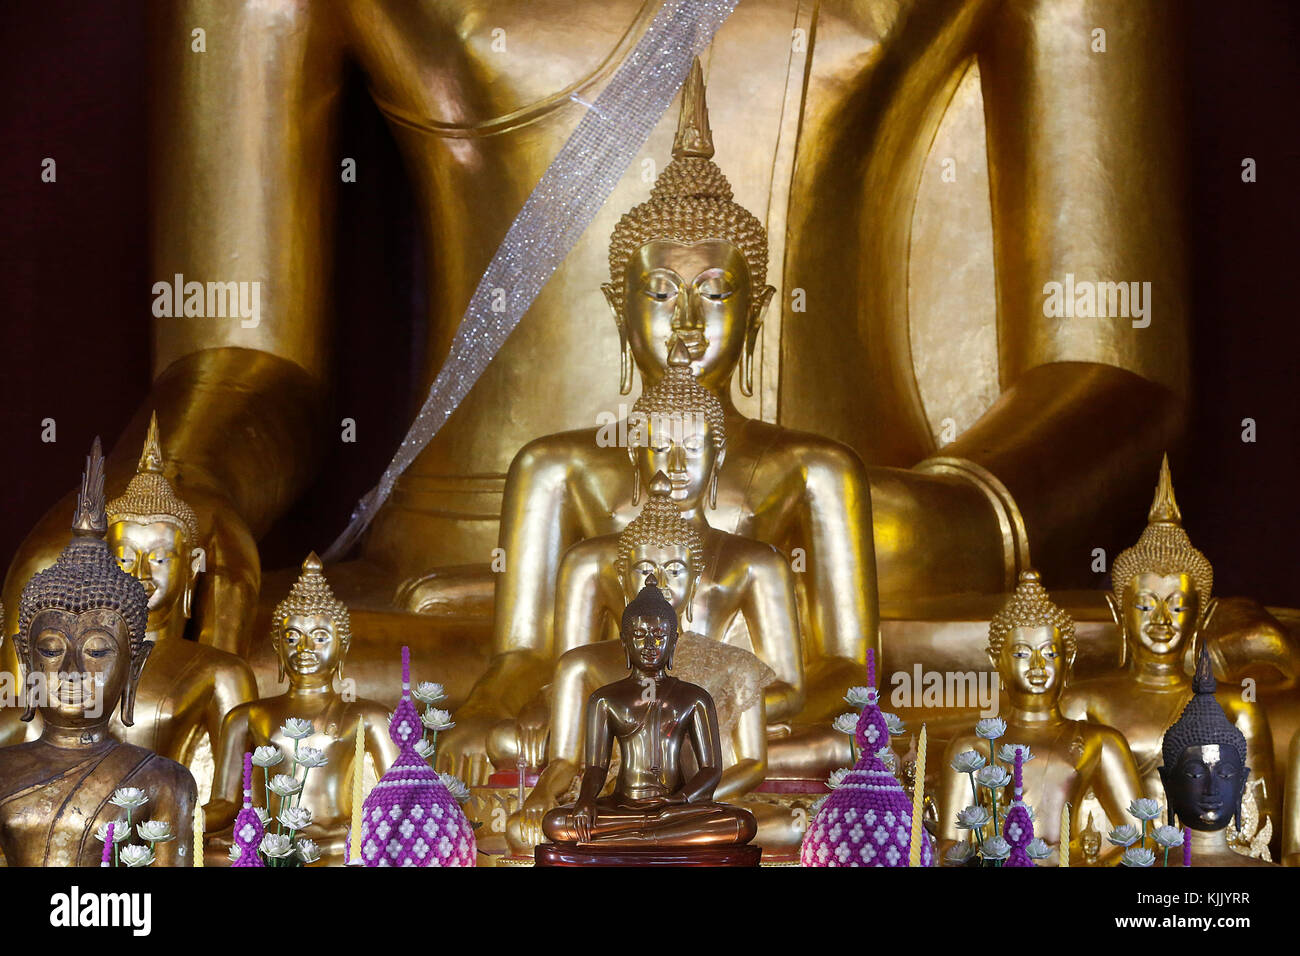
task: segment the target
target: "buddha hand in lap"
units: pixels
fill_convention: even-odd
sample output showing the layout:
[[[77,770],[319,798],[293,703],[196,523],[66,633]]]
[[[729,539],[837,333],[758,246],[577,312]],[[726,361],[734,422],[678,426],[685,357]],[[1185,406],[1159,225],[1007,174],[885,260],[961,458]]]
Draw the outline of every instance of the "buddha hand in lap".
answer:
[[[555,843],[634,846],[739,845],[748,843],[757,833],[757,824],[749,811],[712,801],[722,773],[720,739],[714,702],[703,688],[668,674],[677,640],[677,615],[651,576],[646,585],[623,614],[621,636],[631,674],[598,690],[588,700],[586,712],[586,760],[576,804],[546,813],[542,826],[547,837]],[[607,797],[598,796],[605,785],[615,738],[620,747],[620,768],[614,791]],[[688,779],[684,774],[683,752],[689,746],[697,769]]]

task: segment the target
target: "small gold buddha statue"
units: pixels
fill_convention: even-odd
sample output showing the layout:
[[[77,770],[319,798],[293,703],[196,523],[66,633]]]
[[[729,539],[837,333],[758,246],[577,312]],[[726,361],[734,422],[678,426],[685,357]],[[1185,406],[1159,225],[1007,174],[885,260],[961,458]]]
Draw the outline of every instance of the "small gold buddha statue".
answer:
[[[52,566],[36,574],[22,590],[16,646],[26,677],[27,707],[21,719],[30,720],[39,711],[43,725],[39,739],[0,749],[0,845],[9,866],[97,866],[103,849],[95,834],[106,823],[124,826],[122,805],[112,803],[116,791],[131,787],[143,792],[152,819],[165,823],[174,839],[154,844],[156,865],[191,866],[189,835],[196,806],[196,785],[188,770],[174,761],[114,737],[108,730],[112,710],[120,704],[121,724],[131,727],[137,686],[154,646],[147,640],[148,596],[142,584],[122,571],[105,543],[104,463],[97,437],[86,464],[73,522],[72,539]]]
[[[714,395],[723,411],[728,449],[710,479],[711,524],[724,531],[804,553],[807,569],[796,577],[808,610],[803,629],[804,701],[794,720],[803,726],[827,725],[841,707],[843,690],[861,677],[867,645],[878,640],[870,494],[865,468],[855,452],[833,441],[744,417],[734,405],[730,386],[738,366],[741,392],[752,389],[753,349],[774,289],[767,282],[768,247],[765,228],[753,214],[732,200],[731,185],[715,163],[702,74],[697,60],[685,87],[672,162],[660,173],[649,198],[622,217],[612,235],[609,251],[610,282],[602,287],[621,338],[622,393],[631,391],[635,365],[648,392],[670,372],[669,356],[684,351],[698,383]],[[582,540],[616,533],[636,515],[634,480],[620,449],[602,441],[589,429],[534,439],[517,454],[507,476],[499,542],[508,559],[495,591],[493,660],[458,713],[458,725],[441,743],[438,766],[474,783],[486,777],[487,735],[498,722],[515,717],[550,676],[563,639],[552,630],[560,562],[569,547]],[[786,776],[823,776],[824,754],[811,750],[809,766],[799,766],[800,748],[791,748]]]
[[[1158,769],[1161,738],[1194,694],[1184,663],[1215,610],[1216,602],[1211,596],[1214,571],[1207,557],[1194,547],[1182,524],[1166,456],[1162,465],[1146,528],[1136,544],[1118,555],[1111,566],[1112,591],[1106,595],[1113,617],[1123,631],[1127,661],[1123,672],[1070,685],[1062,698],[1062,711],[1071,717],[1096,721],[1117,728],[1128,740],[1142,776],[1145,795],[1156,798],[1161,790]],[[1228,687],[1217,691],[1220,706],[1246,738],[1249,764],[1266,783],[1267,794],[1261,794],[1260,818],[1276,817],[1272,738],[1264,708]]]
[[[605,849],[641,849],[731,847],[747,845],[758,829],[749,811],[713,801],[723,772],[718,720],[712,699],[705,689],[670,674],[678,633],[677,615],[652,572],[638,595],[623,611],[621,635],[628,675],[593,692],[586,707],[585,762],[576,803],[550,810],[543,819],[544,834],[554,844]],[[614,741],[618,741],[621,765],[613,792],[600,797],[606,783]],[[542,845],[537,852],[539,862],[545,862],[548,846]]]
[[[350,818],[357,721],[364,721],[364,752],[373,760],[377,777],[383,775],[399,751],[388,732],[388,710],[381,704],[364,698],[349,699],[334,688],[334,678],[341,677],[351,638],[349,609],[334,594],[322,572],[321,562],[313,551],[303,562],[301,575],[273,612],[271,640],[278,658],[280,680],[288,676],[289,688],[285,694],[244,703],[232,708],[223,721],[217,755],[212,800],[207,807],[208,849],[213,858],[222,858],[231,841],[229,829],[242,804],[242,755],[259,747],[274,747],[282,752],[311,747],[323,754],[323,763],[313,767],[297,805],[311,810],[313,823],[304,833],[318,844],[325,864],[342,862]],[[288,724],[291,719],[310,723],[310,733],[304,735]],[[263,768],[263,774],[273,776],[279,772],[274,766]],[[255,798],[265,792],[254,786]]]
[[[729,799],[753,790],[768,775],[771,744],[767,706],[796,710],[801,673],[796,637],[797,617],[788,568],[770,545],[711,530],[699,515],[699,496],[705,482],[675,482],[659,470],[650,482],[650,495],[639,515],[619,535],[590,539],[570,549],[561,568],[562,588],[557,609],[561,632],[577,640],[581,627],[599,636],[606,621],[616,620],[639,594],[637,583],[652,574],[679,617],[680,634],[674,659],[679,677],[704,686],[717,706],[725,746],[719,792]],[[585,707],[591,694],[626,673],[628,659],[618,640],[598,640],[571,648],[560,656],[548,693],[550,759],[529,796],[507,822],[507,842],[517,856],[540,841],[543,815],[555,806],[578,773],[587,729]],[[758,809],[763,846],[797,846],[801,837],[789,815],[769,806]],[[681,488],[696,517],[688,519],[679,510],[672,497]]]
[[[110,728],[119,739],[142,746],[187,765],[200,776],[194,757],[204,743],[209,755],[215,751],[224,715],[236,706],[258,696],[255,678],[249,665],[239,656],[184,638],[202,555],[197,518],[192,508],[177,495],[165,474],[156,416],[152,418],[137,470],[123,495],[107,503],[108,546],[124,571],[141,582],[149,599],[147,637],[153,648],[136,693],[135,722],[130,728],[115,719]],[[207,780],[200,782],[200,792],[211,791],[211,764],[207,763]]]
[[[1170,825],[1185,825],[1190,843],[1191,866],[1270,866],[1274,864],[1235,852],[1229,845],[1226,831],[1234,818],[1240,828],[1242,817],[1242,802],[1250,774],[1247,741],[1239,726],[1233,726],[1216,696],[1216,685],[1208,649],[1202,646],[1192,683],[1193,695],[1178,718],[1162,736],[1159,775],[1166,798]]]
[[[1032,756],[1024,771],[1024,801],[1036,810],[1035,832],[1049,844],[1058,843],[1062,808],[1067,801],[1073,809],[1070,830],[1078,833],[1078,809],[1087,793],[1094,793],[1111,822],[1124,821],[1131,802],[1143,795],[1136,762],[1122,734],[1110,726],[1065,718],[1058,704],[1076,654],[1075,625],[1068,613],[1052,602],[1036,571],[1023,572],[1014,593],[989,625],[988,655],[1002,682],[1001,720],[1006,723],[1001,745],[1027,745]],[[988,767],[998,762],[998,742],[970,732],[950,741],[944,758],[939,800],[941,837],[958,840],[957,813],[972,804],[971,779],[951,766],[955,756],[972,750],[984,757]],[[978,797],[984,800],[988,791],[981,784]],[[1008,799],[1009,787],[997,792]]]

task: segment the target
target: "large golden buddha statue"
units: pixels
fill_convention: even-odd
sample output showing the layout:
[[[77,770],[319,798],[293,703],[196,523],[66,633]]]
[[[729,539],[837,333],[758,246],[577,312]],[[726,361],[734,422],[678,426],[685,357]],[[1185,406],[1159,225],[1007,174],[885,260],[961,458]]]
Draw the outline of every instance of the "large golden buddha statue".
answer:
[[[382,776],[399,751],[388,732],[388,709],[374,701],[343,694],[333,684],[341,676],[351,640],[349,609],[335,596],[323,574],[319,558],[312,552],[303,562],[301,575],[273,613],[271,640],[279,662],[281,681],[287,676],[290,685],[284,694],[240,704],[225,716],[216,755],[213,798],[206,808],[209,854],[220,860],[231,842],[230,827],[241,807],[243,755],[258,748],[271,747],[282,753],[311,748],[318,752],[297,803],[312,812],[312,824],[304,833],[318,844],[326,864],[342,862],[352,807],[357,721],[364,721],[364,753],[373,760],[376,776]],[[262,769],[268,783],[289,767],[273,764]]]
[[[39,739],[0,749],[0,847],[9,866],[97,866],[103,851],[96,832],[107,823],[125,826],[121,790],[133,805],[147,803],[150,818],[164,824],[171,838],[154,844],[154,861],[160,865],[191,866],[189,835],[196,806],[196,785],[188,770],[172,760],[116,738],[109,732],[110,716],[119,705],[122,725],[132,726],[137,685],[154,646],[147,639],[148,597],[144,586],[121,570],[105,543],[104,464],[97,438],[87,462],[73,523],[73,538],[53,565],[35,575],[22,591],[18,612],[17,650],[26,675],[27,703],[23,721],[40,714],[43,726]]]
[[[1175,498],[1167,459],[1163,460],[1146,527],[1136,544],[1118,555],[1111,566],[1112,590],[1107,596],[1113,616],[1123,632],[1127,661],[1123,672],[1073,684],[1066,689],[1061,706],[1066,715],[1114,726],[1126,737],[1137,760],[1146,794],[1154,798],[1160,793],[1159,762],[1162,737],[1194,695],[1187,669],[1188,658],[1214,612],[1213,569],[1207,557],[1192,545]],[[1231,722],[1244,734],[1251,773],[1265,781],[1259,808],[1260,815],[1277,819],[1273,742],[1264,707],[1243,695],[1241,686],[1217,688],[1217,699]],[[1213,643],[1207,642],[1206,652],[1213,658]]]
[[[556,613],[566,632],[576,637],[576,622],[597,628],[595,643],[582,643],[561,654],[548,692],[550,758],[527,799],[507,821],[507,841],[514,855],[531,849],[542,837],[543,821],[582,770],[590,695],[625,675],[629,665],[626,650],[618,641],[597,639],[607,620],[621,620],[639,595],[638,582],[655,578],[678,617],[673,661],[677,676],[706,688],[719,716],[721,775],[717,784],[718,796],[736,798],[757,787],[772,771],[768,705],[786,713],[798,707],[800,676],[792,587],[784,577],[789,572],[773,549],[753,540],[711,531],[701,518],[698,492],[683,499],[695,519],[685,518],[671,496],[677,488],[661,470],[650,482],[650,498],[636,518],[617,536],[591,539],[569,550],[561,567],[562,588]],[[764,806],[757,809],[763,845],[797,846],[799,838],[790,815]],[[734,631],[746,625],[760,636],[751,641]],[[587,567],[594,556],[606,561],[600,571]]]
[[[626,606],[620,625],[627,675],[596,690],[587,701],[584,768],[576,804],[551,810],[543,819],[543,831],[552,844],[635,849],[657,849],[678,847],[744,846],[758,831],[753,816],[746,810],[716,802],[713,798],[723,773],[718,719],[712,698],[703,688],[670,674],[678,633],[677,612],[664,596],[652,571],[639,595]],[[616,785],[609,796],[600,796],[605,785],[615,739],[619,744],[620,764]],[[539,863],[556,847],[544,845],[538,847]]]
[[[241,657],[185,638],[184,631],[191,612],[200,559],[207,556],[200,543],[197,518],[192,508],[176,495],[165,475],[156,417],[152,420],[136,473],[123,495],[107,503],[109,548],[125,572],[140,581],[148,596],[147,640],[152,644],[148,667],[137,686],[133,726],[114,720],[110,729],[118,737],[190,766],[206,735],[208,752],[215,752],[224,715],[235,706],[258,696],[253,671]]]
[[[998,754],[1003,746],[1026,745],[1032,761],[1024,770],[1024,801],[1036,811],[1035,834],[1050,844],[1059,842],[1062,810],[1067,802],[1073,808],[1069,832],[1079,834],[1079,810],[1087,794],[1094,794],[1114,826],[1124,822],[1130,803],[1144,794],[1132,752],[1120,731],[1100,723],[1067,719],[1059,706],[1077,650],[1074,623],[1068,613],[1052,602],[1036,571],[1025,571],[1013,595],[989,624],[988,655],[1003,684],[998,731],[967,733],[949,741],[943,764],[939,808],[940,837],[956,840],[964,836],[958,822],[958,812],[970,806],[980,769],[1000,766],[1009,772],[1012,761]],[[983,759],[965,763],[965,772],[953,765],[954,757],[972,752]],[[1009,803],[1011,790],[1005,785],[993,792]],[[980,781],[978,798],[985,799],[990,790]],[[1070,851],[1079,854],[1077,838]]]
[[[403,476],[352,565],[331,573],[401,636],[412,629],[403,612],[486,602],[498,583],[496,640],[445,679],[455,703],[482,673],[488,653],[551,652],[548,607],[564,543],[622,527],[632,515],[617,453],[590,449],[590,435],[529,446],[504,497],[511,457],[540,434],[588,426],[608,409],[621,352],[637,361],[649,385],[661,374],[669,325],[704,324],[697,374],[729,406],[730,456],[720,478],[718,527],[805,550],[806,642],[823,667],[857,669],[876,628],[870,528],[881,591],[900,607],[916,596],[971,590],[994,593],[1013,583],[1026,528],[1041,568],[1062,576],[1177,428],[1189,384],[1184,285],[1171,35],[1177,8],[1154,2],[1125,5],[1122,16],[1096,0],[870,0],[813,4],[742,0],[705,54],[715,96],[712,122],[740,206],[759,212],[772,263],[756,261],[758,235],[734,217],[687,241],[650,227],[616,264],[637,297],[625,349],[604,321],[596,291],[615,219],[644,192],[642,179],[626,175],[457,412]],[[159,281],[259,284],[259,316],[176,314],[154,319],[153,391],[120,442],[134,454],[157,407],[181,492],[211,545],[196,624],[203,640],[229,650],[247,646],[261,572],[255,543],[318,475],[336,375],[334,305],[329,297],[340,173],[337,131],[347,63],[358,65],[401,150],[424,240],[426,383],[444,360],[477,280],[527,195],[597,94],[669,0],[358,0],[345,4],[252,0],[185,0],[156,7],[153,274]],[[1151,321],[1045,317],[1043,286],[1070,273],[1113,282],[1151,281]],[[463,713],[466,737],[448,751],[481,761],[487,726],[518,711],[537,688],[498,689]],[[18,588],[61,547],[62,504],[32,532],[10,568],[4,598],[12,618]],[[807,713],[854,681],[821,675],[809,660]],[[645,146],[645,157],[666,157],[674,126],[667,116]],[[508,577],[495,583],[488,563],[504,524]],[[534,537],[526,509],[537,505],[546,540]],[[1093,28],[1111,30],[1111,49],[1096,51]],[[191,50],[191,31],[202,25],[208,53]],[[737,363],[753,395],[729,387]],[[1044,460],[1070,481],[1041,481]],[[1109,427],[1121,411],[1137,408],[1124,430]],[[131,477],[120,454],[113,488]],[[416,658],[441,648],[411,640]],[[730,271],[728,297],[713,275]]]

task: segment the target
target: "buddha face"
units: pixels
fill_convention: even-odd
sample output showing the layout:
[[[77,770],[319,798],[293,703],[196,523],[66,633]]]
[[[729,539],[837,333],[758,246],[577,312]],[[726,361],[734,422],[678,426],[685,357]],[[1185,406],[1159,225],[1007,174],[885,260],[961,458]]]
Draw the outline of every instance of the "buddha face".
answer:
[[[637,614],[624,623],[622,636],[630,666],[644,673],[653,673],[663,670],[669,664],[676,641],[676,622],[654,614]]]
[[[1248,773],[1235,747],[1214,744],[1204,744],[1187,748],[1173,770],[1161,766],[1160,772],[1171,813],[1191,828],[1204,831],[1224,829],[1238,811]]]
[[[275,646],[283,669],[289,674],[291,683],[304,680],[311,682],[329,681],[342,661],[346,648],[339,639],[332,616],[322,613],[288,613],[282,620]]]
[[[163,520],[146,523],[122,519],[111,524],[107,536],[109,548],[124,571],[141,582],[148,596],[149,631],[157,631],[167,622],[175,608],[179,605],[183,615],[188,616],[188,602],[195,576],[188,564],[188,548],[183,532],[174,524]]]
[[[990,651],[990,659],[999,672],[1005,688],[1017,696],[1053,698],[1059,695],[1070,663],[1060,629],[1050,623],[1036,626],[1015,627],[1006,636],[996,656]]]
[[[622,328],[638,367],[648,379],[656,382],[667,368],[667,356],[673,344],[680,338],[690,354],[693,371],[703,386],[718,393],[725,390],[744,349],[753,347],[761,320],[761,313],[771,295],[770,286],[755,298],[747,262],[741,250],[727,240],[705,240],[689,243],[657,239],[642,245],[628,261],[623,298]],[[606,290],[613,308],[618,309],[611,292]]]
[[[124,720],[129,726],[131,693],[152,645],[145,643],[137,653],[137,660],[132,659],[128,623],[118,611],[109,609],[95,609],[74,613],[57,608],[40,611],[33,619],[29,647],[29,677],[43,683],[43,688],[37,686],[38,699],[34,701],[46,722],[60,727],[84,727],[104,722],[113,703],[122,699]]]
[[[662,472],[669,479],[671,486],[670,498],[684,511],[696,510],[705,499],[710,483],[723,461],[725,449],[719,450],[713,439],[713,429],[703,414],[655,414],[649,415],[643,429],[639,428],[636,442],[628,451],[634,467],[638,469],[642,486],[647,488],[655,473]]]
[[[1198,617],[1199,599],[1190,576],[1184,573],[1162,575],[1151,572],[1144,572],[1133,577],[1123,595],[1122,624],[1128,639],[1151,654],[1162,656],[1177,656],[1184,650],[1186,637],[1193,632]]]
[[[1101,836],[1100,832],[1092,828],[1090,820],[1090,828],[1084,831],[1081,837],[1080,846],[1086,860],[1094,861],[1099,857],[1101,848]]]
[[[653,573],[665,598],[681,618],[690,619],[690,607],[700,572],[694,567],[694,557],[689,547],[682,544],[659,545],[655,544],[636,545],[628,557],[626,567],[621,569],[619,576],[623,587],[625,603],[630,603],[644,585],[648,574]]]

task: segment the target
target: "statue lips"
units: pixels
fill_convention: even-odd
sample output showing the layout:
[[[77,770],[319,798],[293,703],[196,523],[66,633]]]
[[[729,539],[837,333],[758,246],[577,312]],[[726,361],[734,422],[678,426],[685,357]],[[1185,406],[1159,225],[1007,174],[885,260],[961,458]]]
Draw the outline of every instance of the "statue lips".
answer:
[[[1146,645],[1154,654],[1168,654],[1173,652],[1177,646],[1178,640],[1178,635],[1172,628],[1162,627],[1149,627],[1142,630]]]
[[[309,674],[314,672],[319,666],[320,661],[316,654],[311,651],[303,651],[291,656],[291,664],[296,672],[304,674]]]

